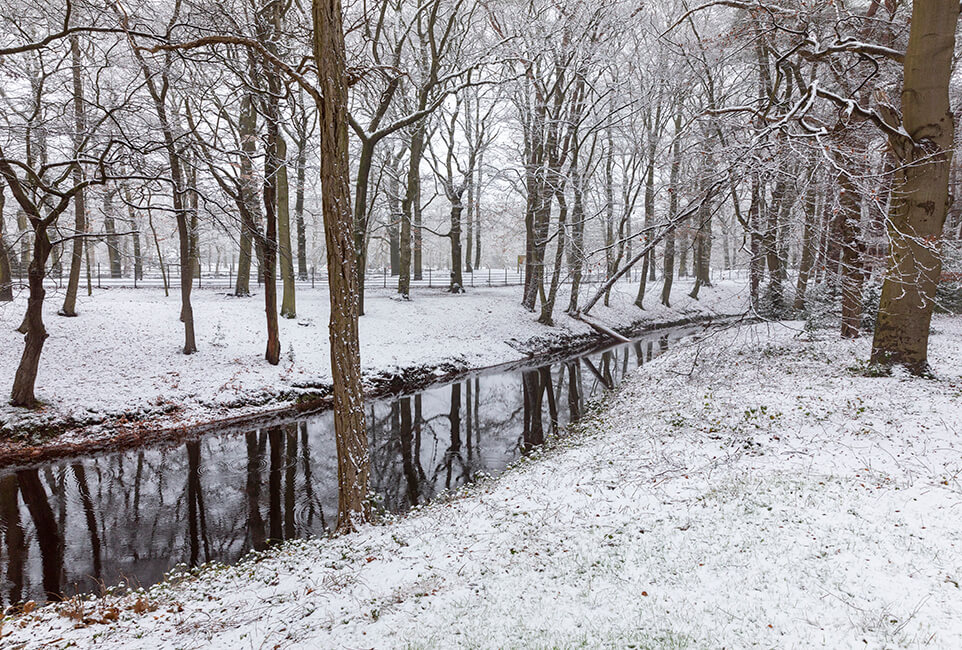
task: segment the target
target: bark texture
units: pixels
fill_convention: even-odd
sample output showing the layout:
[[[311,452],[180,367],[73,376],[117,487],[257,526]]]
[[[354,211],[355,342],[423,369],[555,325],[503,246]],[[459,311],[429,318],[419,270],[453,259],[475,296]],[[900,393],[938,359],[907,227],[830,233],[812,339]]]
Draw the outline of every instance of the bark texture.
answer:
[[[331,306],[330,332],[334,399],[334,419],[338,466],[339,493],[337,531],[346,533],[370,518],[370,507],[367,498],[370,471],[361,382],[358,331],[358,292],[353,241],[353,218],[349,183],[350,173],[347,124],[348,85],[340,0],[313,0],[312,13],[314,27],[313,48],[321,97],[317,103],[320,129],[322,194]]]
[[[927,371],[927,346],[936,289],[941,273],[941,238],[950,198],[948,184],[954,133],[954,122],[949,103],[948,93],[960,6],[957,0],[917,0],[913,4],[910,37],[904,60],[904,80],[902,96],[902,127],[909,137],[894,136],[889,140],[899,164],[888,220],[890,246],[888,270],[883,286],[871,357],[872,362],[885,365],[900,364],[916,374]]]

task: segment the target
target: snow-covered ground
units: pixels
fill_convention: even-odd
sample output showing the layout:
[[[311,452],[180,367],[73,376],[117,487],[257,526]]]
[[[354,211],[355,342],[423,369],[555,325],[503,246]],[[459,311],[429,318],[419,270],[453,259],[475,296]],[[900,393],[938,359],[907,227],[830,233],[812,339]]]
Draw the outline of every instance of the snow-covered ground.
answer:
[[[79,297],[78,318],[56,316],[63,298],[52,291],[45,302],[45,321],[50,335],[44,347],[36,394],[46,405],[41,412],[27,412],[0,401],[0,428],[10,432],[68,421],[74,427],[120,418],[137,421],[148,418],[158,427],[203,421],[289,404],[300,392],[329,386],[331,380],[328,332],[329,306],[327,290],[303,290],[297,295],[299,317],[295,320],[280,319],[280,336],[283,351],[280,366],[270,366],[263,358],[266,339],[262,296],[238,299],[219,291],[202,289],[192,292],[199,353],[189,356],[182,355],[183,335],[177,294],[166,298],[160,289],[96,289],[92,297]],[[562,314],[568,300],[566,287],[559,298],[555,327],[545,327],[520,305],[520,287],[476,288],[460,296],[437,290],[418,290],[411,302],[399,301],[391,290],[369,289],[360,328],[363,370],[368,377],[390,375],[415,367],[477,368],[524,358],[536,340],[545,343],[592,332],[586,325]],[[658,304],[661,282],[650,286],[647,311],[633,306],[638,284],[617,283],[610,307],[596,306],[591,315],[612,326],[627,326],[643,321],[656,323],[712,314],[730,315],[746,311],[747,293],[743,282],[727,280],[701,292],[698,302],[687,297],[691,282],[676,281],[672,310]],[[23,317],[25,295],[13,303],[0,304],[0,390],[9,391],[23,348],[22,336],[14,331]]]
[[[182,574],[146,593],[54,605],[4,622],[0,644],[8,648],[67,647],[129,648],[648,647],[962,647],[962,319],[938,317],[930,346],[935,379],[868,376],[862,371],[870,341],[840,341],[834,332],[804,333],[798,324],[745,326],[681,346],[639,369],[635,378],[570,437],[506,473],[392,523],[336,539],[294,542],[230,568],[213,567],[196,576]]]

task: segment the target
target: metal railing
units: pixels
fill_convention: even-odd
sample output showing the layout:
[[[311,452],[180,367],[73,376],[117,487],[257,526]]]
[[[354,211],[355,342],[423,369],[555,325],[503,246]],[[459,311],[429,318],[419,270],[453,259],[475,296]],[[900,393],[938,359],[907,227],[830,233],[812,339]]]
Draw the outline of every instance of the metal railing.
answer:
[[[98,265],[90,273],[91,284],[98,289],[111,288],[163,289],[164,278],[156,266],[136,279],[130,271],[124,277],[110,277],[110,273]],[[524,270],[483,268],[461,273],[464,288],[481,287],[520,286],[524,284]],[[226,272],[203,271],[193,279],[194,287],[229,291],[235,288],[235,276],[232,268],[228,268]],[[420,277],[412,276],[410,283],[411,289],[446,288],[450,286],[450,270],[446,268],[424,268]],[[399,275],[392,275],[387,267],[368,270],[365,276],[365,289],[398,289]],[[299,289],[327,288],[327,269],[311,268],[307,275],[296,277],[295,286]],[[580,284],[587,285],[599,284],[608,279],[604,269],[585,269]],[[170,290],[178,289],[180,280],[180,269],[178,264],[168,264],[166,279]],[[47,281],[59,289],[66,287],[67,279],[62,267],[56,272],[48,273]],[[26,279],[24,269],[16,267],[13,280],[14,287],[26,288]],[[638,283],[641,275],[641,269],[633,269],[620,278],[619,282]],[[742,271],[713,269],[713,277],[728,278],[740,275]],[[250,279],[251,288],[258,286],[261,282],[253,268]],[[87,270],[83,269],[81,275],[81,289],[87,286]],[[570,284],[572,280],[569,273],[563,273],[560,280],[562,284]],[[549,282],[553,269],[547,268],[545,272],[545,281]]]

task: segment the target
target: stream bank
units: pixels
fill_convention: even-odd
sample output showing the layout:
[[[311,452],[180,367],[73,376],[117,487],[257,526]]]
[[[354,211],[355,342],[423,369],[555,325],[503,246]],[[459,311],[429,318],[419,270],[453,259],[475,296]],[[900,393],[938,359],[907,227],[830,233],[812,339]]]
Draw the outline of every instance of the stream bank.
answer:
[[[33,413],[0,404],[0,467],[41,462],[53,458],[123,449],[161,442],[175,442],[216,428],[250,426],[329,407],[331,390],[326,325],[326,295],[318,293],[299,299],[302,313],[318,313],[317,319],[282,320],[282,341],[288,347],[279,367],[268,366],[260,356],[260,333],[249,312],[257,302],[201,291],[196,298],[200,342],[208,341],[200,353],[188,357],[155,350],[158,342],[176,346],[177,328],[142,318],[166,305],[157,296],[125,290],[113,290],[88,302],[82,319],[53,319],[37,391],[45,406]],[[420,297],[414,302],[403,302],[372,291],[367,315],[361,319],[362,369],[368,399],[416,390],[470,372],[547,355],[584,350],[605,340],[588,326],[562,314],[553,328],[543,327],[517,303],[516,288],[478,290],[462,296],[440,293]],[[744,311],[744,284],[730,280],[703,292],[699,302],[683,297],[681,285],[674,309],[654,305],[645,312],[632,305],[638,285],[617,285],[610,307],[597,307],[592,315],[629,336],[651,329],[731,317]],[[0,381],[15,370],[20,341],[13,335],[8,347],[0,346]],[[107,346],[116,343],[90,327],[115,332],[125,345],[107,355]],[[0,310],[0,321],[17,320],[15,308]],[[73,328],[69,335],[57,336],[59,326]]]

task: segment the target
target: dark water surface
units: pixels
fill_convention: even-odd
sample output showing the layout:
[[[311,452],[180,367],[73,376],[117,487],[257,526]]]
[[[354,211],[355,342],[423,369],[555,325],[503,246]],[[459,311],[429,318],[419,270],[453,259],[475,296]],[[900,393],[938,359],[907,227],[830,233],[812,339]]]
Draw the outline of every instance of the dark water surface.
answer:
[[[96,591],[120,584],[149,586],[177,564],[195,565],[209,561],[234,562],[249,551],[263,548],[273,541],[324,533],[335,522],[337,503],[336,457],[331,412],[322,412],[282,424],[250,431],[214,432],[176,446],[146,447],[123,452],[56,461],[27,470],[0,470],[0,605]],[[494,475],[563,426],[579,418],[587,403],[619,384],[629,372],[668,349],[670,343],[701,328],[679,328],[651,333],[631,343],[596,350],[541,365],[478,372],[451,384],[430,387],[415,394],[368,402],[366,408],[371,447],[372,488],[384,509],[399,513],[442,492],[469,483],[480,474]]]

